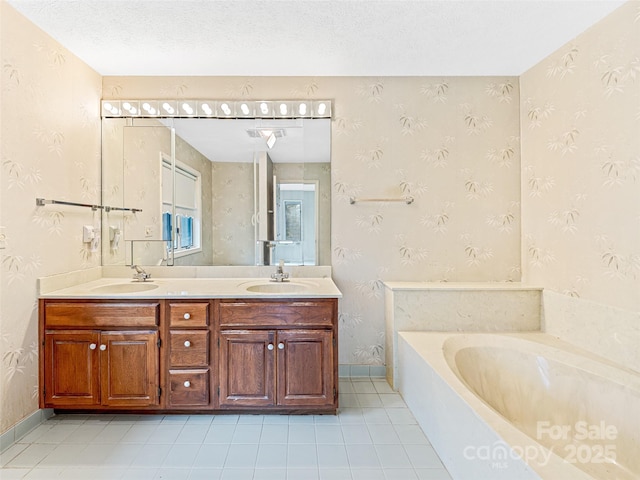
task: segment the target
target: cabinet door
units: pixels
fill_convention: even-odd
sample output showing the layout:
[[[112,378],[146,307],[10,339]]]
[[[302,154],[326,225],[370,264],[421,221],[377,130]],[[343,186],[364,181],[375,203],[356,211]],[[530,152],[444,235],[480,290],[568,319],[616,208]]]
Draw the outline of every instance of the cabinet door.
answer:
[[[137,332],[114,331],[101,333],[99,350],[100,351],[102,406],[130,406],[134,407],[158,405],[159,371],[159,359],[158,332]]]
[[[274,343],[275,335],[274,331],[224,330],[220,332],[220,348],[219,379],[220,383],[219,402],[221,408],[234,407],[260,407],[273,405],[275,401],[275,386],[274,382],[275,360],[276,356]]]
[[[277,383],[278,387],[278,404],[282,406],[331,406],[335,404],[334,383],[333,344],[332,332],[328,330],[283,330],[278,332],[277,341],[278,363]]]
[[[98,405],[100,392],[98,350],[99,333],[89,331],[53,331],[45,333],[44,364],[44,401],[46,407],[81,406],[89,406]]]

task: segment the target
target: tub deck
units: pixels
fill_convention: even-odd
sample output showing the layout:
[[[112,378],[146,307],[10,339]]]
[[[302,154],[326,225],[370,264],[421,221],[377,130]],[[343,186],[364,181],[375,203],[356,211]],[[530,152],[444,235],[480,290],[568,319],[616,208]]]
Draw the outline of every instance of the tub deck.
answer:
[[[473,367],[482,361],[482,354],[486,360],[500,354],[499,364],[517,364],[516,358],[529,356],[536,366],[556,362],[563,366],[572,365],[578,376],[574,388],[585,385],[584,371],[591,371],[608,379],[631,386],[634,392],[640,392],[640,380],[633,372],[617,369],[614,365],[542,333],[504,334],[417,332],[398,332],[398,389],[454,478],[489,478],[497,480],[532,479],[637,479],[636,464],[629,453],[633,451],[633,445],[616,444],[620,465],[608,463],[598,465],[592,456],[588,459],[583,455],[569,463],[553,452],[561,450],[559,444],[543,445],[544,441],[538,442],[532,432],[515,427],[521,420],[516,410],[499,412],[515,392],[495,392],[484,400],[479,397],[491,377],[502,376],[503,386],[516,385],[515,390],[524,388],[515,381],[517,374],[492,369],[475,375]],[[607,423],[615,423],[621,430],[620,436],[637,445],[634,421],[609,416]],[[511,403],[517,407],[534,393],[520,392]],[[559,417],[551,417],[548,427],[557,427],[575,420],[571,417],[565,422]],[[631,414],[639,407],[636,402],[617,410]],[[567,407],[579,412],[584,407],[576,405],[581,393],[575,391],[576,401]],[[566,372],[562,371],[559,385],[569,382]],[[516,355],[513,360],[504,356],[508,350]],[[535,412],[529,416],[534,420],[539,418]],[[534,408],[537,402],[526,408]]]

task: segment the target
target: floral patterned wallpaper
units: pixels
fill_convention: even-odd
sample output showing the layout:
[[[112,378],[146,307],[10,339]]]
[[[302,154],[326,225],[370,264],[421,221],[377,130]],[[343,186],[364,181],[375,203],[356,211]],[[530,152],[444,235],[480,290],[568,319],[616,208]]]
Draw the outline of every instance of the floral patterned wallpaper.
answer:
[[[100,266],[101,252],[92,252],[82,240],[82,225],[100,226],[100,212],[85,208],[51,205],[36,208],[35,197],[93,204],[100,203],[100,117],[101,77],[6,4],[0,1],[2,78],[1,127],[0,225],[6,236],[6,248],[0,250],[0,432],[4,432],[16,422],[37,409],[38,361],[38,335],[36,279],[43,276]]]
[[[640,3],[629,2],[521,76],[522,174],[523,260],[524,280],[575,297],[583,298],[634,311],[640,311]]]
[[[231,99],[310,98],[328,98],[334,101],[334,119],[332,125],[331,206],[332,258],[334,280],[345,295],[340,304],[340,364],[383,364],[384,320],[383,280],[503,281],[520,279],[520,175],[519,90],[517,78],[445,78],[395,77],[380,78],[326,77],[311,78],[301,77],[104,77],[103,96],[107,99],[144,98],[227,98]],[[407,195],[415,197],[415,203],[349,203],[349,197],[401,197]]]
[[[383,280],[516,281],[522,278],[563,292],[637,310],[639,302],[640,191],[637,187],[639,154],[637,130],[640,121],[638,61],[640,11],[632,1],[520,78],[326,77],[239,78],[235,77],[101,77],[2,2],[2,150],[0,224],[5,230],[8,246],[1,251],[0,431],[4,431],[37,408],[37,340],[36,277],[100,265],[100,254],[90,253],[81,240],[82,224],[99,224],[99,214],[71,207],[34,207],[35,196],[97,203],[100,198],[100,141],[99,98],[139,98],[332,98],[335,112],[332,128],[331,215],[333,277],[345,295],[340,304],[340,363],[383,363]],[[413,195],[415,203],[349,203],[349,197],[399,197]]]
[[[211,162],[211,167],[213,174],[212,213],[213,233],[212,256],[214,265],[255,265],[255,235],[252,220],[254,212],[254,167],[252,162],[231,162]]]

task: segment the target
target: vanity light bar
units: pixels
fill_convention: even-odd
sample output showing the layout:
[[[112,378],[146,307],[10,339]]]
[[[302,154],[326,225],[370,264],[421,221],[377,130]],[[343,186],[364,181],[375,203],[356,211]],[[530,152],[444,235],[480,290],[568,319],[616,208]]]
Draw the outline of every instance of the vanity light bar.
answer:
[[[300,118],[332,118],[332,102],[328,100],[265,100],[261,101],[201,100],[170,100],[102,100],[101,105],[101,117],[122,118],[140,117],[145,118],[161,117],[184,118],[225,118],[234,119],[245,118],[249,119]]]

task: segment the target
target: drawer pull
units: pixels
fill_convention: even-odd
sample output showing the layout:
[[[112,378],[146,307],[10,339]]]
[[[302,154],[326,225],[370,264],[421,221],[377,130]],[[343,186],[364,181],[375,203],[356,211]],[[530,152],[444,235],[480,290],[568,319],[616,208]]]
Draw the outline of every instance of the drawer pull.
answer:
[[[282,342],[278,344],[278,349],[283,350],[285,346],[284,343],[282,343]]]
[[[90,350],[95,350],[97,346],[95,343],[91,343],[89,346]]]
[[[107,347],[106,346],[105,344],[101,344],[99,348],[101,351],[105,351]]]
[[[272,350],[274,349],[274,345],[270,343],[270,344],[267,345],[267,349],[271,351]]]
[[[191,317],[190,313],[185,313],[183,316],[183,318],[187,320],[191,318]]]
[[[191,385],[190,381],[185,381],[183,385],[185,386],[183,387],[189,388]]]
[[[184,342],[184,347],[188,347],[187,348],[191,346],[191,342],[188,340]]]

